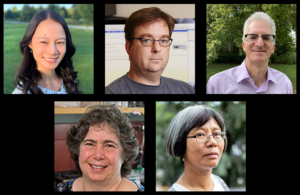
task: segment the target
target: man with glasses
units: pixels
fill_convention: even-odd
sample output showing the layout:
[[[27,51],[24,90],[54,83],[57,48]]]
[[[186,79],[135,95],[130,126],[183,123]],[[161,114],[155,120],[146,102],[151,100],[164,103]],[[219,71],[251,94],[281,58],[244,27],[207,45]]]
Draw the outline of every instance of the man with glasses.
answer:
[[[174,26],[174,19],[169,15],[154,6],[150,8],[145,8],[132,13],[125,23],[125,40],[126,38],[125,48],[130,60],[130,69],[128,73],[113,82],[105,88],[105,94],[194,94],[195,92],[191,86],[184,82],[170,78],[162,77],[161,75],[168,64],[170,47],[173,40],[171,37]]]
[[[262,12],[256,12],[245,21],[243,32],[243,40],[242,47],[246,54],[246,58],[241,65],[221,72],[210,77],[206,88],[207,94],[293,94],[293,90],[291,82],[285,74],[272,68],[268,67],[269,58],[275,49],[275,37],[276,29],[274,20],[268,15]]]

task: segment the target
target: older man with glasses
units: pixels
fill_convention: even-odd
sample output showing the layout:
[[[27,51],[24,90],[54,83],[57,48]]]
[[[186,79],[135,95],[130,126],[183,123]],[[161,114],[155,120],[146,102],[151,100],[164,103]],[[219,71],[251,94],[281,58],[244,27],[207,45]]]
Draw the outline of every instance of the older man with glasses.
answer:
[[[170,78],[168,78],[161,76],[168,63],[169,57],[170,46],[173,40],[171,37],[174,26],[174,19],[169,15],[161,11],[159,8],[153,7],[141,9],[131,14],[131,16],[126,20],[125,27],[125,37],[126,41],[125,48],[130,60],[130,69],[128,73],[113,82],[105,88],[105,93],[108,94],[194,94],[195,92],[191,86],[184,82]]]
[[[275,49],[275,37],[276,29],[274,20],[268,15],[262,12],[256,12],[245,21],[243,32],[243,40],[242,47],[246,54],[246,58],[241,65],[224,71],[214,75],[208,81],[206,89],[207,94],[293,94],[293,90],[291,82],[285,74],[272,68],[268,67],[269,58]]]

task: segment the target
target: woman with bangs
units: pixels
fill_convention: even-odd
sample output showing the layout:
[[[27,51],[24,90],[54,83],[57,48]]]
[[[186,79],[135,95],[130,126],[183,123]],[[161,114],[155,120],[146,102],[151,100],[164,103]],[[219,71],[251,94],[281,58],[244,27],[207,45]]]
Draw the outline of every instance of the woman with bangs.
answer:
[[[20,44],[20,48],[23,58],[14,82],[16,87],[12,94],[81,94],[82,92],[78,90],[79,81],[77,79],[77,73],[74,69],[71,57],[75,54],[75,48],[72,42],[71,35],[67,25],[63,17],[53,10],[42,10],[33,17],[29,23],[24,36]]]
[[[190,106],[177,113],[171,122],[166,133],[165,142],[167,152],[172,156],[181,158],[181,161],[184,166],[184,172],[179,178],[167,191],[229,191],[229,189],[225,182],[217,175],[212,174],[212,169],[216,167],[221,159],[222,153],[226,150],[227,144],[225,120],[221,114],[213,109],[206,106],[198,105]]]

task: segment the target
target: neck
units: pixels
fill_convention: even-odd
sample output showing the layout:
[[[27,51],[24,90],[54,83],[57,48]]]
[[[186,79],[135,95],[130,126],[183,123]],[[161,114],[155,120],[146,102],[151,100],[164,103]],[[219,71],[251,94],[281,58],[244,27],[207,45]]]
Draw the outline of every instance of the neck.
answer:
[[[142,71],[137,71],[130,68],[129,72],[126,74],[130,77],[129,78],[139,83],[141,83],[147,85],[151,85],[155,86],[160,85],[161,81],[160,79],[161,75],[161,73],[154,72]]]
[[[122,183],[122,178],[121,176],[113,179],[108,180],[99,182],[95,182],[88,179],[84,177],[83,176],[82,183],[82,190],[85,191],[118,191]]]
[[[252,62],[246,58],[245,62],[248,73],[250,77],[254,80],[254,84],[258,87],[260,87],[267,79],[268,62],[264,62],[259,64],[250,63]]]
[[[212,191],[212,190],[214,186],[213,182],[211,178],[212,169],[201,169],[197,167],[192,167],[187,164],[188,162],[185,161],[185,167],[184,172],[179,179],[175,182],[183,186],[192,191],[196,190],[201,191]]]

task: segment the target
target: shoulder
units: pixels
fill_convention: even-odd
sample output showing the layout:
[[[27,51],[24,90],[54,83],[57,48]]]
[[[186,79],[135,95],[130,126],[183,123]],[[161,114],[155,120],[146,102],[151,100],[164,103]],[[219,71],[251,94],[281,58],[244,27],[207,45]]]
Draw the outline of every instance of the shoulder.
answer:
[[[68,180],[62,182],[58,184],[57,185],[56,189],[54,190],[57,192],[68,192],[72,191],[72,187],[73,183],[74,182],[76,178]]]
[[[18,87],[16,88],[15,89],[12,93],[13,94],[22,94],[24,92],[19,88]]]
[[[123,76],[117,79],[111,83],[106,87],[105,88],[105,94],[111,94],[116,93],[120,90],[125,86],[125,80],[124,80],[126,75]]]
[[[195,94],[195,91],[193,87],[187,83],[182,81],[171,78],[169,78],[161,76],[161,79],[164,85],[173,93],[179,93],[179,94],[183,93],[188,94]]]
[[[286,82],[291,82],[290,80],[285,73],[279,71],[273,68],[269,67],[268,67],[271,72],[275,78],[276,80],[280,80],[280,79]]]
[[[227,185],[224,181],[223,179],[218,176],[214,174],[211,174],[211,178],[213,179],[215,186],[214,185],[214,190],[218,191],[222,190],[227,191],[229,191],[229,189]]]
[[[234,79],[235,82],[235,76],[237,73],[239,66],[237,66],[223,71],[222,71],[211,76],[209,79],[210,82],[218,82],[224,79],[230,79],[228,80]]]
[[[133,178],[126,178],[125,181],[127,184],[126,186],[130,186],[132,190],[133,189],[137,187],[137,191],[144,191],[144,186],[139,183]]]

